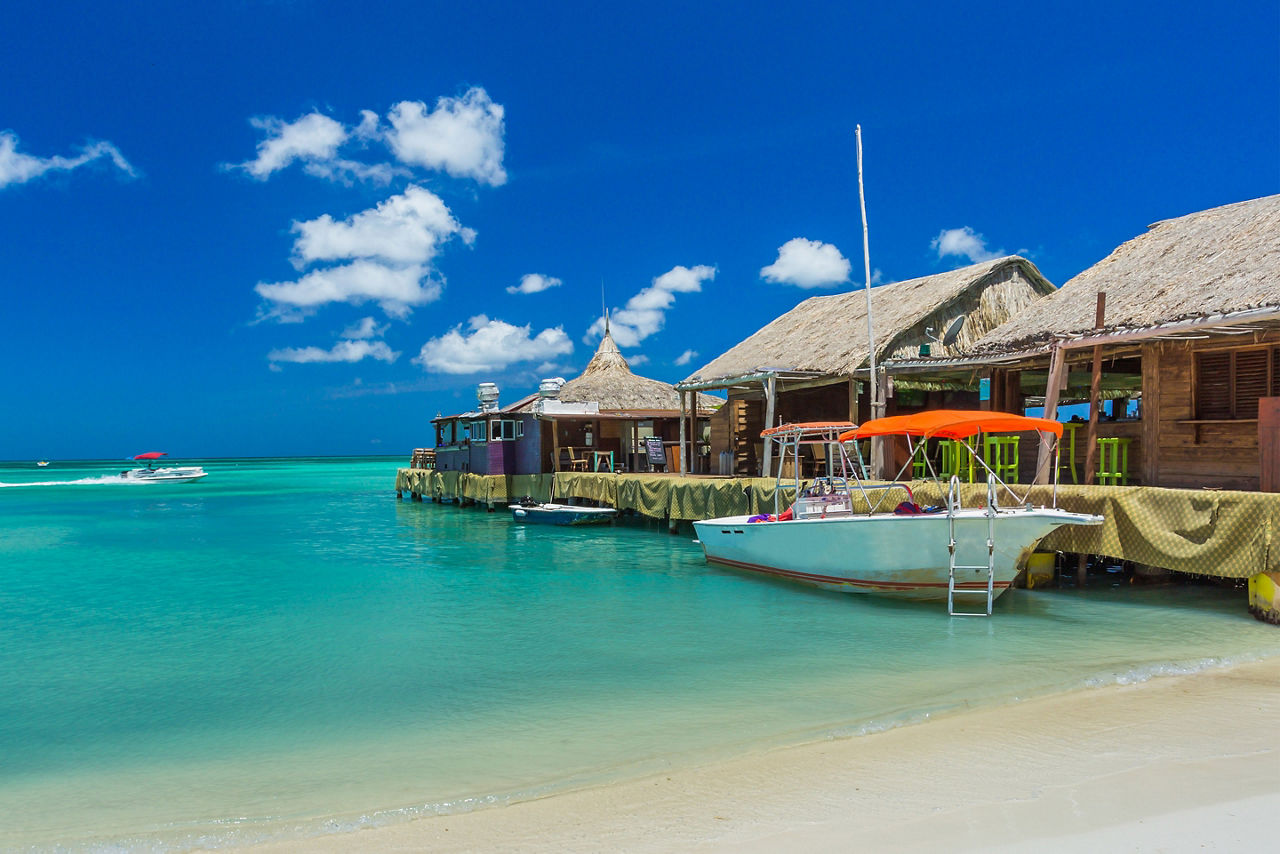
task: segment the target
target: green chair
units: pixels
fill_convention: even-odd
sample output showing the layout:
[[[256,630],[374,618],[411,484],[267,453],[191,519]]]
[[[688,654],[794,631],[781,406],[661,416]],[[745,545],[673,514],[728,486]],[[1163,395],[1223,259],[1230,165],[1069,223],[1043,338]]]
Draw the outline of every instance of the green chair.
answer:
[[[976,475],[976,465],[972,451],[976,449],[976,437],[968,440],[939,440],[940,456],[940,466],[939,477],[945,479],[956,476],[963,482],[974,483]]]
[[[1106,485],[1128,485],[1128,449],[1133,439],[1124,437],[1099,437],[1098,441],[1099,457],[1097,475],[1098,483]]]
[[[924,479],[928,477],[927,446],[927,442],[923,439],[916,447],[913,456],[913,462],[912,467],[913,479]]]
[[[984,436],[983,449],[983,458],[987,466],[998,478],[1007,483],[1016,483],[1019,476],[1019,448],[1020,436],[991,436]]]

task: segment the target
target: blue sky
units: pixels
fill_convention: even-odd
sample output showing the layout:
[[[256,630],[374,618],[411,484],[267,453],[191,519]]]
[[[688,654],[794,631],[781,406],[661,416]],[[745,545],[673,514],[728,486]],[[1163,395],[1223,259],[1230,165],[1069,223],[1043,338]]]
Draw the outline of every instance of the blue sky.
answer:
[[[116,457],[156,448],[178,456],[398,453],[429,443],[431,416],[470,408],[478,381],[497,381],[507,402],[534,390],[540,376],[577,374],[596,347],[603,286],[619,342],[639,373],[675,382],[806,297],[861,285],[863,272],[853,126],[863,125],[872,268],[885,283],[954,268],[989,254],[1023,253],[1060,285],[1157,220],[1280,191],[1280,3],[1189,4],[665,3],[628,4],[227,2],[75,4],[14,0],[0,31],[0,284],[3,300],[0,459]]]

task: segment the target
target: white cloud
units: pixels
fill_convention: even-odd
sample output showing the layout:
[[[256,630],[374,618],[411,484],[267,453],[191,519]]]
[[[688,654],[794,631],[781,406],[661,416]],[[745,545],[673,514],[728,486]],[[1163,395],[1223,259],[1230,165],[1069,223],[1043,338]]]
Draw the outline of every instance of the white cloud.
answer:
[[[610,316],[609,323],[610,332],[619,347],[637,347],[641,341],[662,329],[665,323],[665,314],[674,302],[676,293],[700,292],[703,281],[713,280],[717,271],[715,267],[700,265],[692,268],[679,266],[653,279],[651,285],[643,289],[628,301],[623,309],[614,311]],[[594,322],[586,333],[585,341],[604,335],[605,320],[602,316]]]
[[[692,361],[698,355],[697,351],[690,349],[686,349],[683,353],[674,360],[674,364],[680,366],[686,365]]]
[[[356,304],[371,301],[376,302],[388,316],[402,318],[408,315],[412,307],[430,302],[438,298],[441,291],[440,282],[427,278],[429,270],[421,265],[391,267],[368,260],[358,260],[349,264],[313,271],[295,281],[276,283],[259,283],[254,290],[262,297],[278,305],[264,316],[284,320],[296,320],[299,313],[305,316],[320,306],[332,302],[345,302]]]
[[[443,244],[456,235],[468,244],[474,241],[475,231],[461,226],[441,200],[428,190],[412,185],[407,190],[340,222],[327,214],[307,222],[295,222],[294,265],[300,269],[317,262],[350,262],[309,272],[294,282],[259,283],[255,289],[260,296],[276,305],[262,315],[284,322],[297,320],[330,302],[376,302],[388,316],[404,318],[413,307],[438,299],[443,283],[432,265]]]
[[[394,264],[426,264],[439,253],[439,245],[455,234],[468,244],[474,242],[475,232],[461,226],[441,199],[429,191],[415,185],[407,188],[404,193],[390,197],[377,205],[341,221],[336,221],[328,214],[313,220],[293,223],[293,231],[298,235],[294,245],[294,255],[299,268],[311,262],[371,258]]]
[[[340,340],[329,351],[315,346],[300,348],[283,348],[270,351],[267,357],[274,367],[279,362],[301,363],[330,362],[355,363],[367,358],[393,363],[401,353],[393,351],[384,341],[352,340]]]
[[[341,334],[342,338],[358,339],[381,338],[389,328],[389,324],[377,325],[373,317],[366,317],[344,330]]]
[[[257,147],[257,158],[237,165],[259,180],[266,180],[272,173],[288,166],[296,160],[314,163],[333,160],[340,146],[347,141],[349,134],[341,122],[314,112],[303,116],[291,123],[272,117],[259,117],[249,120],[252,125],[267,134]]]
[[[519,284],[507,287],[506,292],[513,294],[534,294],[561,285],[563,281],[558,278],[537,274],[525,274]]]
[[[392,106],[385,121],[374,111],[361,109],[359,122],[351,127],[321,113],[311,112],[291,122],[272,116],[250,118],[250,123],[264,133],[255,158],[240,164],[228,164],[226,168],[241,169],[260,181],[298,161],[309,175],[350,185],[357,181],[385,184],[398,176],[412,175],[411,167],[423,167],[497,186],[507,181],[502,162],[504,154],[504,106],[494,103],[483,88],[473,87],[460,97],[440,97],[432,110],[422,101],[402,101]],[[394,161],[372,162],[339,155],[347,148],[366,149],[376,143],[389,149]]]
[[[777,261],[759,270],[761,277],[771,282],[792,285],[807,289],[833,286],[848,281],[851,264],[834,245],[799,237],[788,241],[779,248]]]
[[[942,230],[938,236],[931,241],[931,247],[937,251],[939,259],[949,256],[965,257],[973,264],[1002,257],[1003,253],[988,251],[985,238],[967,226],[961,228]]]
[[[573,351],[572,343],[561,327],[546,329],[531,337],[531,325],[517,326],[479,314],[468,320],[469,333],[464,334],[460,325],[441,336],[427,341],[413,362],[429,370],[450,374],[470,374],[499,371],[514,363],[529,361],[544,362]]]
[[[647,355],[641,354],[634,354],[626,357],[629,366],[636,367],[647,363],[651,360]]]
[[[13,184],[25,183],[51,171],[70,171],[102,158],[107,158],[120,170],[130,177],[136,177],[136,170],[111,143],[102,141],[86,145],[76,157],[55,156],[43,158],[18,152],[19,137],[10,131],[0,131],[0,188]]]
[[[439,97],[433,111],[420,101],[403,101],[393,106],[386,117],[392,128],[386,132],[386,139],[393,153],[401,162],[444,171],[455,177],[468,177],[495,186],[505,183],[507,176],[502,164],[504,152],[504,107],[494,103],[483,88],[472,87],[461,98]]]

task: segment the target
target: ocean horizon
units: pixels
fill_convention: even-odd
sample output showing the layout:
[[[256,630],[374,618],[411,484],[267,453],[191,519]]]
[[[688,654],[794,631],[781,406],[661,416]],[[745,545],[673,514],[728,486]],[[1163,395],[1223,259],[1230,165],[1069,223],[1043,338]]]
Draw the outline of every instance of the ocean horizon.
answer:
[[[395,500],[394,481],[402,456],[181,459],[205,466],[208,478],[190,484],[136,484],[120,480],[126,461],[0,463],[0,696],[0,849],[179,851],[339,833],[431,815],[480,809],[803,742],[849,737],[1039,696],[1193,672],[1280,655],[1280,634],[1247,615],[1243,590],[1208,584],[1132,586],[1121,575],[1092,578],[1087,589],[1012,590],[997,601],[993,619],[950,619],[941,603],[908,603],[825,591],[708,566],[690,531],[632,518],[604,527],[566,529],[515,524],[507,512]]]

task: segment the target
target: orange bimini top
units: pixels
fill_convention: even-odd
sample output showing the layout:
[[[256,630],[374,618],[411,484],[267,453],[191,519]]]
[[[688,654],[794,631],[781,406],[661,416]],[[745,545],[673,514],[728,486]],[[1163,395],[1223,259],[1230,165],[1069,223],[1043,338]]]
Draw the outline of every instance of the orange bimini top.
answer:
[[[993,411],[951,410],[934,410],[871,420],[854,429],[841,434],[840,442],[885,435],[907,435],[928,438],[963,439],[980,432],[1016,432],[1033,430],[1052,433],[1059,438],[1063,432],[1062,424],[1054,420]]]

